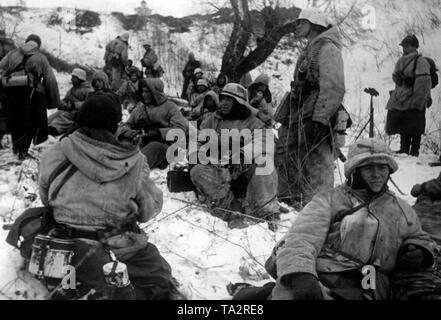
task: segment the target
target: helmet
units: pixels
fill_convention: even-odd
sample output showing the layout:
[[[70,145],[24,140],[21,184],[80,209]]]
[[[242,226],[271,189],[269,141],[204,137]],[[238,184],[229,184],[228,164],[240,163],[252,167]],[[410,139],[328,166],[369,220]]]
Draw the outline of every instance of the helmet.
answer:
[[[239,84],[235,83],[227,83],[220,94],[220,96],[228,96],[234,98],[238,103],[247,107],[248,107],[248,92],[246,88]]]
[[[202,73],[203,75],[203,70],[200,68],[196,68],[194,71],[194,75],[198,73]]]
[[[127,67],[127,72],[129,75],[134,74],[139,74],[140,72],[140,71],[137,67],[133,66],[132,66],[128,68]]]
[[[351,175],[357,168],[370,164],[387,164],[392,172],[390,173],[395,173],[398,169],[398,165],[393,157],[392,152],[388,146],[382,141],[370,138],[362,140],[349,147],[348,159],[344,166],[345,170],[345,176],[349,179]]]
[[[72,72],[71,76],[75,76],[81,80],[85,81],[87,80],[87,76],[86,71],[83,71],[85,70],[79,68],[75,68]]]
[[[319,25],[324,27],[327,28],[331,25],[331,22],[327,15],[320,10],[316,8],[307,8],[302,10],[299,16],[295,21],[304,20],[306,20],[313,24]]]
[[[419,42],[416,36],[414,35],[409,35],[404,38],[400,44],[400,46],[404,46],[408,45],[412,46],[416,48],[419,48]]]
[[[127,42],[129,40],[130,34],[126,32],[127,33],[124,33],[119,36],[123,41]]]

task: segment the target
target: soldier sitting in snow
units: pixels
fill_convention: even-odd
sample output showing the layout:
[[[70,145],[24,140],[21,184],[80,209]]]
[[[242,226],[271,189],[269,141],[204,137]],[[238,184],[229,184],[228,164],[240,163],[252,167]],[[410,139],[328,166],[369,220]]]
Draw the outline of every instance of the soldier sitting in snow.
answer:
[[[256,152],[252,155],[245,155],[253,158],[248,165],[241,155],[240,164],[236,164],[231,161],[227,164],[220,163],[198,164],[191,169],[191,179],[196,187],[201,200],[211,206],[214,205],[213,214],[229,223],[230,228],[241,228],[246,227],[240,216],[232,214],[230,210],[247,213],[261,220],[273,221],[278,216],[280,208],[277,199],[277,170],[267,170],[268,172],[257,174],[258,167],[268,166],[268,158],[271,158],[273,150],[262,147],[274,138],[269,130],[265,130],[265,124],[252,115],[248,107],[247,90],[242,86],[235,83],[230,83],[225,86],[220,96],[220,105],[217,112],[212,113],[201,123],[200,130],[207,129],[215,130],[219,137],[223,131],[236,130],[240,131],[249,129],[252,134],[248,137],[238,137],[244,141],[240,143],[241,151],[245,151],[245,146],[253,145],[254,151],[261,147],[261,153]],[[234,152],[233,147],[229,147],[228,152]],[[216,144],[215,148],[222,148]],[[233,154],[230,160],[235,159]],[[219,159],[224,157],[220,154]],[[192,154],[189,159],[192,161]],[[220,145],[223,141],[218,141]],[[211,153],[209,157],[214,157]]]
[[[349,149],[348,160],[345,165],[346,184],[316,195],[300,214],[285,239],[276,250],[277,254],[267,263],[268,271],[277,278],[277,284],[273,292],[273,299],[291,300],[343,299],[347,300],[384,299],[409,299],[408,290],[419,278],[410,276],[429,270],[433,266],[435,244],[422,229],[417,214],[407,203],[394,195],[386,186],[391,174],[399,169],[388,146],[382,142],[373,139],[369,139],[358,142]],[[364,277],[361,271],[366,266],[372,266],[376,271],[370,275],[375,278],[376,288],[362,286]],[[392,285],[394,289],[394,296],[390,295]]]
[[[124,81],[122,85],[117,92],[121,99],[124,109],[128,109],[130,113],[141,99],[139,93],[139,81],[141,77],[141,71],[133,66],[129,68],[128,67],[127,72],[129,76],[129,79]]]
[[[72,84],[73,86],[68,92],[62,101],[58,111],[49,117],[48,122],[48,133],[55,136],[64,134],[76,126],[76,119],[79,111],[82,105],[88,96],[93,90],[90,83],[87,80],[85,71],[81,69],[77,68],[72,71]]]
[[[137,299],[160,300],[173,299],[177,292],[171,274],[171,268],[153,244],[149,243],[147,235],[138,227],[137,222],[147,222],[161,211],[163,200],[162,192],[149,177],[149,169],[144,157],[137,146],[117,141],[114,136],[122,116],[120,104],[114,95],[106,93],[91,96],[83,105],[78,116],[79,130],[66,137],[43,154],[40,163],[39,185],[42,202],[53,209],[53,216],[56,222],[55,232],[56,236],[75,240],[75,252],[73,264],[76,268],[76,276],[79,282],[93,288],[101,295],[107,295],[103,272],[103,266],[111,261],[110,249],[119,260],[127,265],[130,279],[134,287]],[[54,170],[58,170],[60,166],[65,168],[60,177],[52,178]],[[108,298],[130,299],[134,297],[130,296],[108,296]]]

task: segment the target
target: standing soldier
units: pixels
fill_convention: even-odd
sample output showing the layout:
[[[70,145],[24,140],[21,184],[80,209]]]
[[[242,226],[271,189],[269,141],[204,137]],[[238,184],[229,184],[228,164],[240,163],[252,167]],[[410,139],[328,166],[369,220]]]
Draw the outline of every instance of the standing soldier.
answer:
[[[401,142],[399,153],[407,154],[418,158],[421,140],[421,135],[424,134],[426,122],[425,115],[429,100],[431,87],[430,66],[425,58],[418,54],[419,42],[417,38],[413,35],[405,38],[400,45],[403,47],[403,55],[397,63],[393,75],[393,79],[396,84],[396,88],[391,94],[390,100],[387,105],[388,115],[387,114],[386,133],[389,135],[400,134]]]
[[[6,37],[4,30],[0,30],[0,60],[4,58],[9,52],[15,49],[16,49],[16,47],[13,40]],[[5,91],[0,89],[0,145],[0,149],[2,149],[3,148],[2,143],[3,136],[8,132],[7,127],[6,119],[6,115],[2,104],[5,97],[4,92]]]
[[[194,53],[190,53],[188,59],[188,60],[182,73],[184,78],[184,82],[183,89],[181,96],[182,99],[188,99],[187,90],[194,73],[195,69],[200,68],[201,68],[201,63],[195,59]]]
[[[122,79],[125,68],[128,64],[128,47],[129,33],[124,33],[113,40],[106,46],[106,50],[104,58],[106,64],[105,69],[110,73],[111,83],[111,89],[115,91],[119,89],[122,83]]]
[[[6,98],[5,103],[8,125],[11,133],[14,153],[18,154],[20,160],[24,160],[28,155],[28,150],[32,141],[37,145],[42,143],[48,139],[48,121],[46,108],[51,109],[57,108],[60,104],[60,96],[57,81],[50,65],[46,57],[40,52],[41,40],[37,35],[31,35],[27,39],[25,44],[21,47],[10,52],[0,63],[0,73],[2,76],[2,84],[5,89]]]
[[[341,50],[342,46],[338,29],[331,26],[326,16],[317,9],[304,9],[296,21],[296,37],[308,39],[308,44],[298,60],[292,85],[292,92],[288,103],[283,106],[290,109],[279,112],[283,117],[276,119],[283,124],[279,131],[279,139],[277,143],[276,162],[280,178],[279,189],[279,199],[300,209],[309,202],[316,193],[332,188],[334,184],[334,159],[332,147],[331,120],[341,107],[345,91],[343,58]]]
[[[156,53],[155,52],[151,47],[150,43],[145,43],[143,46],[146,51],[141,61],[142,66],[145,68],[145,72],[146,78],[160,78],[163,74],[164,72],[162,68],[159,63],[159,60]]]

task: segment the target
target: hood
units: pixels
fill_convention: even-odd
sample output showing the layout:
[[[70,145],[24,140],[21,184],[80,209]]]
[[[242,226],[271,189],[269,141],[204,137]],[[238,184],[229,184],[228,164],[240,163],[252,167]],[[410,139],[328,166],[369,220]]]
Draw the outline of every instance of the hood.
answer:
[[[264,84],[269,88],[270,78],[267,74],[261,74],[256,78],[252,84],[253,85],[255,85],[259,83],[263,83]]]
[[[271,103],[272,101],[272,95],[269,88],[270,78],[267,74],[260,74],[248,88],[249,92],[249,98],[250,100],[254,98],[256,94],[256,89],[260,83],[266,85],[266,89],[264,93],[264,98],[267,103]]]
[[[337,27],[331,27],[331,28],[324,32],[319,35],[311,41],[310,45],[314,44],[320,40],[324,39],[329,40],[333,43],[335,44],[338,49],[342,49],[343,45],[342,41],[341,40],[341,36],[339,31]]]
[[[220,105],[218,94],[217,96],[216,92],[210,90],[210,91],[207,92],[205,97],[204,100],[207,96],[211,96],[214,101],[217,108],[219,108],[219,104]]]
[[[110,87],[109,83],[109,79],[106,73],[102,71],[98,71],[93,74],[91,82],[93,83],[95,79],[96,80],[102,80],[104,83],[104,87],[105,89],[109,89]]]
[[[216,80],[216,84],[219,85],[219,79],[223,79],[221,78],[225,79],[225,82],[224,87],[227,83],[228,85],[229,80],[227,75],[223,73],[220,73],[217,78]]]
[[[140,161],[144,161],[144,158],[137,147],[131,146],[126,146],[120,143],[114,138],[109,131],[93,130],[79,130],[64,139],[60,142],[62,151],[69,161],[79,169],[82,173],[95,182],[102,183],[110,182],[118,179],[125,175],[135,167]],[[92,136],[100,136],[99,140],[90,137]],[[91,135],[86,133],[91,131]]]
[[[164,93],[164,84],[161,79],[155,78],[148,78],[140,81],[140,85],[142,84],[148,87],[151,92],[152,92],[156,107],[157,106],[159,106],[163,104],[167,101],[167,97]],[[140,93],[141,95],[141,91],[140,89]]]

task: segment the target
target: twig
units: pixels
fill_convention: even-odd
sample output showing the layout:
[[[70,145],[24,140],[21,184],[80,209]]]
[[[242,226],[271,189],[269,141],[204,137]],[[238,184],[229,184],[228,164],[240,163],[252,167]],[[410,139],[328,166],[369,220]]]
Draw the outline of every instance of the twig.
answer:
[[[281,227],[289,229],[289,227],[273,222],[260,218],[252,216],[239,212],[221,208],[216,207],[215,209],[223,211],[227,213],[229,213],[247,218],[258,221],[267,223],[270,222],[270,223],[279,226],[277,227]],[[201,204],[197,204],[189,201],[177,198],[171,197],[172,200],[180,201],[184,203],[186,203],[190,206],[193,206],[209,210],[209,207],[205,205]]]
[[[179,216],[177,218],[193,226],[204,230],[232,244],[242,249],[247,253],[250,258],[262,267],[265,268],[265,266],[256,259],[245,247],[230,240],[220,235],[214,231],[208,229],[199,225],[193,223]]]

